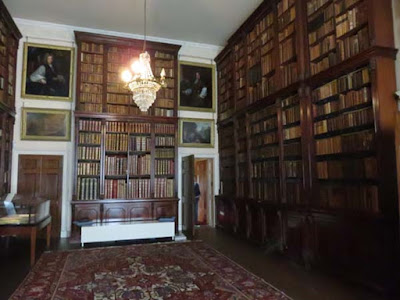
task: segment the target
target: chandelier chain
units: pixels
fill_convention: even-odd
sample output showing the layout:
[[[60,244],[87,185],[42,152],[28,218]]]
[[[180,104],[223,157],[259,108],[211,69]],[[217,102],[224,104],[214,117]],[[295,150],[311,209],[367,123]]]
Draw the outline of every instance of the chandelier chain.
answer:
[[[144,39],[143,48],[143,52],[145,52],[146,48],[147,29],[146,27],[147,21],[147,0],[144,0]]]

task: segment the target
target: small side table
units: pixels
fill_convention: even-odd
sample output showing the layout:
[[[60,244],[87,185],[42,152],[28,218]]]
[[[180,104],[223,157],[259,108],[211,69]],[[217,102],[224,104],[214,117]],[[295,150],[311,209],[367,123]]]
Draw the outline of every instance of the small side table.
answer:
[[[39,221],[35,221],[23,222],[18,223],[18,218],[24,219],[25,215],[20,215],[16,214],[11,217],[5,217],[1,218],[0,227],[0,236],[4,235],[5,236],[9,235],[30,236],[30,263],[31,267],[35,264],[36,252],[36,245],[37,233],[42,229],[46,228],[46,247],[49,248],[51,239],[51,216],[47,216],[47,217]]]

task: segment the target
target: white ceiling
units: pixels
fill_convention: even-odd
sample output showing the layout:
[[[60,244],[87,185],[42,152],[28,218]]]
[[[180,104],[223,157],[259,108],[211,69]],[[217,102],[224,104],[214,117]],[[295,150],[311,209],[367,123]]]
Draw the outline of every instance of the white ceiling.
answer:
[[[224,45],[227,40],[263,0],[147,0],[147,34],[151,36],[216,45]],[[75,26],[137,34],[143,34],[143,0],[3,0],[14,18],[15,17]]]

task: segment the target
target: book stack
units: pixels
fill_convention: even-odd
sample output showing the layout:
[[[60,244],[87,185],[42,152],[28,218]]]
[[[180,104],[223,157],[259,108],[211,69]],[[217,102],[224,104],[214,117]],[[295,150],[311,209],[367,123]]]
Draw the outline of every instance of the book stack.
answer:
[[[151,196],[151,180],[149,179],[129,179],[128,186],[128,198],[131,199],[141,199],[150,198]]]
[[[145,155],[130,155],[129,174],[132,175],[150,175],[151,171],[151,155],[147,154]]]
[[[247,105],[246,100],[246,67],[245,44],[246,40],[242,40],[234,46],[234,58],[235,64],[234,68],[235,72],[234,77],[235,82],[234,86],[236,91],[235,92],[237,96],[236,99],[236,110],[243,108]]]
[[[107,179],[106,178],[104,187],[105,189],[105,198],[110,199],[126,199],[127,193],[126,194],[127,187],[126,180]]]
[[[105,159],[105,175],[114,175],[118,176],[119,175],[126,175],[127,169],[127,157],[111,156],[106,156]]]
[[[230,117],[232,115],[234,107],[234,99],[232,91],[233,89],[233,76],[232,65],[230,62],[231,55],[229,53],[226,57],[218,66],[218,116],[219,120],[223,120]]]
[[[77,196],[78,200],[94,200],[98,199],[99,191],[98,193],[99,187],[99,179],[95,178],[78,178],[77,185]]]
[[[149,152],[151,149],[151,137],[145,136],[130,136],[130,145],[129,147],[130,151],[145,152]]]
[[[126,152],[128,149],[128,135],[125,133],[107,133],[106,136],[106,141],[105,143],[106,147],[106,151]]]
[[[174,197],[174,181],[173,179],[161,178],[156,178],[155,181],[154,194],[155,198],[170,198]]]
[[[158,175],[173,175],[175,171],[174,168],[174,161],[169,159],[167,160],[163,159],[161,160],[156,160],[155,163],[155,174]]]

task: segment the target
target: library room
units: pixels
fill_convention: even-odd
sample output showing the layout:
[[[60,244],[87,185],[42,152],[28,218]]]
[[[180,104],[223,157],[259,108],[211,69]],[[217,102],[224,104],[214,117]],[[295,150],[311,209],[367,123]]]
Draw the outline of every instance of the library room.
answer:
[[[21,300],[73,299],[114,300],[124,299],[151,300],[220,300],[246,299],[285,300],[400,300],[400,71],[400,0],[386,0],[96,0],[74,1],[50,0],[0,0],[0,299]]]

